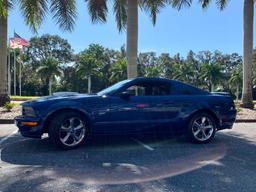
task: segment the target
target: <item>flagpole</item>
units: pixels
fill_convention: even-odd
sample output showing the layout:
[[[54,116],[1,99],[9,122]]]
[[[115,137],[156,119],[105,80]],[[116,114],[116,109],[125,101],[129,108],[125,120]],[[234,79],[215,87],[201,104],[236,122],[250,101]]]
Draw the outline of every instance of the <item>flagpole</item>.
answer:
[[[20,97],[22,92],[21,79],[21,61],[20,63],[20,67],[19,80],[19,87],[20,95],[19,93]]]
[[[14,48],[14,94],[16,97],[16,51]]]
[[[19,69],[19,94],[21,97],[21,66],[22,62],[21,58],[22,54],[22,50],[20,50],[20,56]]]
[[[19,60],[18,78],[19,88],[19,94],[21,97],[22,89],[21,82],[22,78],[21,80],[22,60],[21,62],[22,50],[23,46],[29,46],[29,42],[24,39],[17,34],[16,33],[14,29],[14,36],[12,44],[13,44],[14,52],[14,95],[17,95],[16,90],[17,92],[17,70],[16,72],[17,68],[16,53],[16,48],[18,48],[20,49]]]
[[[8,54],[8,79],[7,77],[8,85],[8,94],[10,97],[11,93],[11,76],[10,67],[11,69],[10,64],[11,63],[10,60],[11,58],[10,53],[11,51],[9,50],[11,50],[9,45]]]

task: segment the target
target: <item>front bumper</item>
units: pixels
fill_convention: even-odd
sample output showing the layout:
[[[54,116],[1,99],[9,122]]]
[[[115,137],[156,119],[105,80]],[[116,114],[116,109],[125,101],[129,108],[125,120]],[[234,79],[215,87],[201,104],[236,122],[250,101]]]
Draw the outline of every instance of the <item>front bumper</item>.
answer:
[[[23,116],[17,116],[15,119],[15,123],[18,128],[19,128],[19,132],[20,132],[22,136],[26,137],[35,138],[41,138],[41,137],[43,133],[43,126],[41,121],[40,118],[36,118]],[[28,122],[30,122],[36,124],[35,126],[29,125],[27,125],[23,124]]]

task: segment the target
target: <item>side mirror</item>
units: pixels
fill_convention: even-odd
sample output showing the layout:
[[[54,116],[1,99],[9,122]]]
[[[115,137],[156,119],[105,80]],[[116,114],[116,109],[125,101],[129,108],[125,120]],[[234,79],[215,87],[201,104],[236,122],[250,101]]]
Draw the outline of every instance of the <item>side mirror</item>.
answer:
[[[127,92],[123,92],[118,95],[123,99],[128,100],[129,100],[132,95],[131,93]]]

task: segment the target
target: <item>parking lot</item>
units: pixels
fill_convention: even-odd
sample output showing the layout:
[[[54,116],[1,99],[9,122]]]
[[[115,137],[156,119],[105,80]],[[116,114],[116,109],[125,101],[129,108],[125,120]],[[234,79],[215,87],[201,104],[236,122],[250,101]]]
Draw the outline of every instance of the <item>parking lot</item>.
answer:
[[[191,144],[182,137],[177,138],[167,135],[159,135],[109,136],[94,136],[89,138],[86,144],[78,149],[66,151],[60,150],[50,144],[47,137],[41,140],[24,138],[19,135],[14,125],[0,125],[0,191],[90,191],[94,192],[98,191],[102,192],[109,191],[113,192],[118,191],[145,191],[149,192],[162,191],[173,191],[177,192],[194,191],[255,191],[256,187],[256,124],[252,123],[248,124],[241,123],[235,125],[234,129],[217,133],[216,138],[212,143],[204,145]]]

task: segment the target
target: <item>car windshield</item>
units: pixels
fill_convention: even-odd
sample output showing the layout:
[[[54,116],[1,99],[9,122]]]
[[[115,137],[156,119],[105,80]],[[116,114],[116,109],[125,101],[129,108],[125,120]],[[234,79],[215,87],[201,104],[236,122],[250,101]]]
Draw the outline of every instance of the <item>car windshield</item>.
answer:
[[[113,85],[107,88],[102,90],[103,91],[101,91],[96,94],[100,96],[107,95],[108,95],[112,93],[120,88],[127,83],[131,81],[131,79],[127,79],[129,80],[124,80]]]

